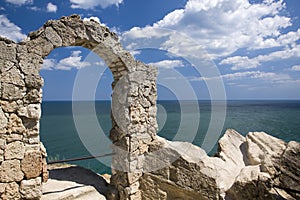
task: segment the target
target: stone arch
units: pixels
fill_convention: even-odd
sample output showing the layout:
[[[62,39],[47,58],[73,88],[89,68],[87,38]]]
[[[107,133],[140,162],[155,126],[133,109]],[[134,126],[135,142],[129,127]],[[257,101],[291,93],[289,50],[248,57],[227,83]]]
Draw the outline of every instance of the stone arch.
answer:
[[[135,60],[131,54],[122,48],[115,33],[110,32],[108,28],[94,21],[84,21],[76,14],[56,20],[49,20],[38,30],[30,33],[25,41],[18,43],[0,37],[0,75],[1,79],[0,90],[0,163],[0,183],[4,191],[0,190],[0,194],[3,199],[24,199],[41,198],[41,182],[47,180],[46,159],[46,151],[39,139],[39,122],[41,114],[42,91],[43,81],[40,72],[43,60],[54,48],[72,46],[82,46],[94,52],[104,60],[112,72],[114,79],[112,86],[114,106],[117,111],[118,121],[112,114],[112,122],[113,126],[110,132],[110,137],[115,146],[135,156],[125,157],[118,154],[118,150],[114,149],[116,154],[112,160],[118,170],[113,170],[112,184],[116,186],[120,199],[142,196],[137,186],[142,173],[130,173],[136,171],[138,167],[137,162],[143,162],[138,160],[138,156],[144,154],[149,150],[147,146],[154,142],[157,128],[156,117],[156,69],[141,62]],[[129,165],[136,159],[135,166]],[[133,184],[136,190],[131,190]]]

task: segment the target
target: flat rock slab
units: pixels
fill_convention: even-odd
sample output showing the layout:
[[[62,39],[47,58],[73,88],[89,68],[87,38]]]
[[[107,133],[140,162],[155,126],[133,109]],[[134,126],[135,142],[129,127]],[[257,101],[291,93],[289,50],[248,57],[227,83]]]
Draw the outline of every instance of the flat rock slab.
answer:
[[[87,169],[81,167],[68,165],[60,166],[50,166],[49,174],[50,176],[49,180],[43,184],[42,190],[43,194],[41,200],[77,200],[81,199],[90,200],[106,200],[105,196],[108,188],[108,184],[105,179],[101,176]]]

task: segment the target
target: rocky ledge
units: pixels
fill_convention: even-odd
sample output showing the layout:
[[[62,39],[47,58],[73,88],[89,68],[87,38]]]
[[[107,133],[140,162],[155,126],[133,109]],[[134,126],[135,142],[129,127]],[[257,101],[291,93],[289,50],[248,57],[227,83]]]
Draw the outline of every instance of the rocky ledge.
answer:
[[[280,199],[300,199],[300,143],[293,141],[288,143],[262,132],[251,132],[245,137],[230,128],[219,141],[219,148],[218,152],[214,157],[210,157],[200,148],[189,143],[183,142],[174,142],[168,141],[162,138],[158,138],[161,144],[165,147],[163,153],[165,158],[171,158],[178,155],[177,160],[166,167],[155,172],[145,173],[142,177],[140,188],[142,192],[143,199],[224,199],[228,200],[267,199],[271,200]]]
[[[167,167],[154,172],[144,173],[140,181],[139,188],[141,192],[142,199],[149,200],[157,199],[164,200],[182,199],[187,200],[217,200],[221,199],[230,200],[261,200],[300,199],[300,143],[293,141],[288,143],[262,132],[251,132],[245,137],[230,128],[219,141],[219,148],[218,152],[214,157],[210,157],[200,148],[190,143],[184,142],[174,142],[158,137],[160,143],[160,147],[164,147],[161,153],[166,160],[176,158],[175,162],[170,163]],[[43,194],[42,199],[54,199],[58,200],[67,199],[82,199],[117,200],[116,195],[117,191],[109,184],[110,177],[100,176],[87,169],[75,166],[67,166],[59,167],[50,165],[50,178],[48,182],[43,184]]]

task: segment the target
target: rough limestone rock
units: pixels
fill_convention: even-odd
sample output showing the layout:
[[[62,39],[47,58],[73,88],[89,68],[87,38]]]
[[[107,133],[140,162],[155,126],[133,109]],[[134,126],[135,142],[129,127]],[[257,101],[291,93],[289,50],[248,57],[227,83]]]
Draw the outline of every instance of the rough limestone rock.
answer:
[[[219,140],[219,150],[215,157],[210,157],[200,148],[185,142],[171,142],[159,137],[160,145],[165,148],[162,152],[164,157],[156,157],[160,159],[160,165],[164,164],[165,160],[175,160],[175,162],[169,162],[170,165],[162,169],[144,174],[141,181],[142,196],[146,199],[223,199],[231,200],[248,199],[295,199],[299,198],[299,186],[300,150],[299,143],[295,142],[286,143],[263,132],[251,132],[245,138],[237,132],[231,129],[226,131],[225,135]]]
[[[21,163],[21,167],[24,174],[27,179],[30,179],[38,177],[42,172],[42,167],[43,163],[42,156],[40,151],[33,151],[29,152],[26,152],[24,158]]]
[[[2,162],[0,166],[0,182],[5,183],[7,183],[15,181],[20,181],[22,180],[24,176],[21,170],[20,165],[20,161],[18,160],[6,160]]]
[[[15,182],[10,183],[6,184],[6,186],[4,191],[1,196],[1,199],[6,200],[16,200],[20,199],[19,189],[19,185]]]
[[[36,177],[38,178],[27,180],[23,180],[20,185],[20,189],[21,197],[24,199],[37,199],[41,198],[42,194],[41,190],[42,188],[41,181],[41,177]]]

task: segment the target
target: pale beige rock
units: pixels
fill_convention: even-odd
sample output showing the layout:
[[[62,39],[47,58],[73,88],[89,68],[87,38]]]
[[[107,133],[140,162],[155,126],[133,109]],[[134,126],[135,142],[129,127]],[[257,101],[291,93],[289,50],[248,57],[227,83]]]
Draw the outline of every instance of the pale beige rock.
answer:
[[[25,96],[26,92],[26,88],[24,87],[18,86],[8,83],[2,83],[2,98],[5,100],[13,101],[22,99]]]
[[[41,115],[41,111],[40,104],[31,104],[25,107],[20,108],[18,111],[18,115],[21,116],[22,116],[33,119],[39,119]]]
[[[1,148],[0,151],[0,163],[4,161],[4,152]]]
[[[20,181],[22,180],[24,176],[21,170],[20,165],[20,161],[18,160],[6,160],[2,162],[0,166],[0,182],[5,183],[16,181]]]
[[[27,179],[30,179],[35,178],[41,175],[42,171],[42,156],[40,151],[32,151],[30,152],[26,152],[24,158],[21,162],[21,167],[24,174]]]
[[[8,135],[6,139],[7,141],[7,143],[9,143],[17,141],[22,141],[23,139],[23,135],[17,134],[11,134],[9,135]]]
[[[0,139],[0,149],[4,149],[6,145],[6,140],[4,139]]]
[[[9,102],[11,101],[0,101],[0,105],[3,110],[4,111],[10,113],[15,112],[18,108],[17,102],[15,101]]]
[[[24,87],[25,85],[24,78],[24,74],[23,76],[19,70],[18,70],[16,66],[13,66],[6,71],[1,74],[0,73],[1,82],[3,83],[7,83],[12,84],[18,86]]]
[[[229,199],[235,200],[242,199],[260,199],[258,200],[268,199],[272,200],[273,199],[277,199],[279,198],[272,194],[271,182],[271,178],[269,174],[261,172],[260,169],[259,165],[253,165],[251,166],[246,166],[241,172],[236,179],[234,184],[227,192],[227,196],[225,196]]]
[[[0,197],[1,195],[1,194],[5,192],[5,188],[7,184],[5,183],[0,183]]]
[[[6,147],[4,153],[4,155],[5,159],[9,160],[16,159],[20,159],[20,160],[24,158],[25,148],[25,146],[23,142],[17,141],[15,142],[9,143]]]
[[[279,139],[269,135],[263,132],[251,132],[246,137],[247,141],[246,145],[248,154],[246,155],[249,160],[248,159],[249,164],[257,164],[262,162],[267,157],[280,157],[280,156],[286,148],[286,143],[283,141]]]
[[[8,129],[8,133],[15,133],[24,134],[25,130],[26,130],[23,124],[21,119],[15,114],[13,114],[15,113],[11,114],[9,118],[9,122],[7,126]]]
[[[3,111],[1,107],[0,108],[0,129],[2,129],[6,128],[8,121],[8,120]]]
[[[4,200],[17,200],[21,198],[19,192],[19,186],[16,182],[12,182],[12,183],[7,184],[5,188],[5,192],[1,195],[1,198]]]
[[[25,180],[21,181],[20,188],[21,197],[24,199],[40,199],[42,195],[41,189],[42,189],[41,177],[36,177],[38,178],[27,180]]]

